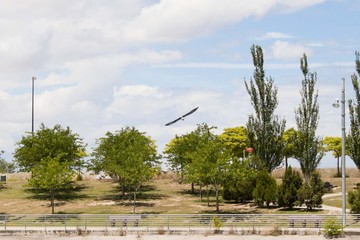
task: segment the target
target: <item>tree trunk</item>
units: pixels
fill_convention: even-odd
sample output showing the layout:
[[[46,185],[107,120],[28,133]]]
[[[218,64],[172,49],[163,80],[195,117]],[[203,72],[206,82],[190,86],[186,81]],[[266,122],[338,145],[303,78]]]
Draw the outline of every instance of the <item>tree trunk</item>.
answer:
[[[307,184],[307,186],[310,182],[311,175],[310,177],[311,174],[309,173],[304,173],[305,184]]]
[[[289,169],[288,168],[288,159],[289,158],[285,157],[285,170]]]
[[[209,189],[208,185],[206,185],[207,193],[207,206],[209,207],[210,206],[209,193]]]
[[[200,185],[200,200],[202,201],[203,200],[202,189],[202,185]]]
[[[54,192],[55,191],[51,190],[51,200],[52,214],[54,214]]]
[[[216,212],[218,215],[220,211],[219,210],[219,190],[216,186],[215,188],[216,194]]]
[[[337,159],[337,174],[338,178],[340,175],[340,171],[339,160],[339,156]]]
[[[191,193],[194,194],[195,193],[194,184],[195,183],[191,183]]]
[[[136,207],[136,191],[134,191],[133,195],[134,197],[133,208],[133,212],[135,215]]]

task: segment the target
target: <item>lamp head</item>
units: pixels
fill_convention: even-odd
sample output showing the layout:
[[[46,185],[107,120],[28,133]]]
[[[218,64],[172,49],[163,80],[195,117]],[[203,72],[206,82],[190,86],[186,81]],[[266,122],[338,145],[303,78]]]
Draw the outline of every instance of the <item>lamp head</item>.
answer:
[[[331,105],[335,108],[339,108],[340,107],[340,103],[339,99],[335,99],[335,102]]]

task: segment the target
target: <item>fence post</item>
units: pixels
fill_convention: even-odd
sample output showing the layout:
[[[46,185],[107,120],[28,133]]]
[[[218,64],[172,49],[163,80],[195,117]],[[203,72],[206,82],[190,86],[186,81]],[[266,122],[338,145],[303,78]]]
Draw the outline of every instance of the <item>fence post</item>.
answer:
[[[252,223],[253,229],[252,234],[255,234],[255,221],[254,214],[252,214]]]
[[[191,224],[191,218],[189,214],[188,217],[188,221],[189,233],[191,230],[191,226],[190,228]]]
[[[85,232],[87,229],[87,215],[85,215]]]

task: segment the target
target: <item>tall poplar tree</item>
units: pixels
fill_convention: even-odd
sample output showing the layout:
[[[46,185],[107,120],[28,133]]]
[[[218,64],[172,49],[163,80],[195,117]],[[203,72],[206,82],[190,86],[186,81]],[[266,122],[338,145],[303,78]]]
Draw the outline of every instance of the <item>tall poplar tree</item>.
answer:
[[[359,82],[358,78],[360,77],[360,52],[355,52],[356,59],[355,60],[356,69],[357,75],[356,73],[352,75],[352,82],[355,93],[355,103],[350,99],[348,103],[349,107],[350,123],[350,129],[347,140],[348,146],[349,155],[356,165],[359,170],[360,168],[360,91]]]
[[[322,147],[322,139],[316,135],[316,131],[319,119],[319,105],[317,101],[318,97],[318,93],[315,89],[315,86],[318,74],[309,72],[307,60],[307,56],[304,54],[300,61],[301,68],[304,78],[302,81],[302,88],[300,91],[301,97],[301,102],[299,106],[295,111],[296,122],[298,130],[297,139],[295,145],[295,158],[299,161],[301,169],[307,183],[309,182],[311,174],[318,166],[324,154],[324,151]]]
[[[251,98],[251,103],[255,110],[255,114],[250,115],[247,124],[248,137],[250,146],[254,149],[254,153],[255,155],[265,167],[268,172],[270,172],[282,164],[283,157],[283,149],[284,145],[282,137],[285,127],[285,119],[281,119],[276,115],[274,113],[278,104],[277,97],[277,89],[274,85],[274,80],[270,77],[265,79],[265,72],[263,66],[264,63],[263,58],[263,52],[261,47],[253,45],[251,51],[253,62],[255,68],[253,77],[248,84],[245,80],[246,89]]]

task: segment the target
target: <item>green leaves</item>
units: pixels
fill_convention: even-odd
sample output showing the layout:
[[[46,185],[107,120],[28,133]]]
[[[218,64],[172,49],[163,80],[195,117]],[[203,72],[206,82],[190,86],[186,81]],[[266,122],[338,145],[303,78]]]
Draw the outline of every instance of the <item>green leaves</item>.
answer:
[[[4,152],[5,151],[0,151],[0,169],[0,173],[8,173],[6,172],[10,173],[14,172],[15,168],[15,167],[14,163],[10,162],[9,164],[5,159],[4,160],[1,156]]]
[[[78,152],[85,152],[85,145],[79,135],[71,131],[69,127],[64,129],[60,125],[56,125],[52,128],[47,128],[43,123],[39,130],[34,133],[27,133],[17,144],[14,156],[15,160],[22,171],[30,171],[44,158],[50,157],[51,158],[58,158],[60,162],[70,162],[72,167],[79,165],[78,161],[83,157]]]
[[[277,184],[275,179],[265,170],[262,170],[257,173],[256,178],[256,186],[253,192],[254,201],[257,205],[261,207],[266,203],[266,207],[270,205],[270,203],[275,203],[277,198]]]
[[[360,77],[360,53],[356,51],[355,56],[356,57],[355,61],[357,76],[356,73],[352,75],[352,81],[353,87],[355,94],[355,100],[349,100],[348,104],[349,108],[350,122],[350,129],[349,133],[347,137],[347,146],[349,151],[349,155],[356,165],[359,170],[360,168],[360,91],[359,82],[358,78]]]
[[[68,126],[65,130],[60,125],[56,125],[51,129],[42,124],[39,130],[34,133],[29,133],[20,140],[17,144],[14,156],[15,160],[23,171],[29,171],[33,174],[29,180],[30,185],[38,189],[43,189],[49,191],[51,195],[52,214],[54,211],[54,195],[57,190],[69,188],[71,187],[70,183],[74,174],[74,168],[81,168],[82,162],[82,157],[85,156],[85,145],[79,137],[78,134],[73,133]]]
[[[75,173],[71,168],[71,164],[68,162],[61,162],[59,157],[52,158],[50,157],[46,157],[41,159],[40,163],[32,168],[32,176],[29,180],[29,184],[34,187],[39,189],[43,189],[51,191],[54,191],[62,189],[70,188],[72,179]]]
[[[322,146],[322,139],[316,136],[316,131],[319,119],[319,105],[317,101],[318,97],[318,94],[315,88],[317,77],[316,73],[309,73],[306,54],[301,60],[301,69],[305,79],[302,82],[302,87],[300,91],[301,97],[301,102],[295,113],[297,128],[297,138],[295,142],[295,157],[299,162],[307,183],[309,181],[311,173],[317,168],[324,154]]]
[[[127,127],[113,133],[107,132],[104,137],[99,139],[97,142],[97,146],[92,153],[93,159],[91,160],[93,167],[97,172],[102,171],[117,179],[121,187],[127,188],[132,190],[137,190],[143,182],[147,181],[153,177],[156,172],[158,165],[158,160],[160,157],[157,153],[154,141],[143,133],[134,128]]]
[[[243,158],[244,152],[248,146],[247,128],[240,126],[239,127],[227,128],[224,129],[223,133],[219,135],[219,139],[231,153],[232,155],[233,156],[239,158]]]
[[[279,166],[282,162],[284,145],[282,141],[282,135],[285,129],[285,120],[280,118],[274,114],[276,108],[278,104],[277,97],[277,88],[274,86],[272,77],[265,79],[265,73],[263,67],[263,55],[261,47],[254,45],[251,49],[255,70],[254,69],[253,79],[250,80],[249,85],[245,80],[245,85],[248,93],[251,99],[251,103],[254,108],[255,113],[254,115],[250,115],[247,124],[248,136],[250,147],[254,148],[254,151],[257,156],[264,164],[268,172],[270,172]]]
[[[294,170],[290,167],[285,171],[285,173],[282,179],[282,183],[279,188],[278,205],[281,207],[283,207],[294,208],[292,207],[298,204],[298,191],[302,186],[303,185],[302,180],[299,173]]]
[[[136,193],[140,188],[143,183],[153,178],[159,169],[158,160],[161,157],[157,154],[155,142],[152,139],[133,127],[127,127],[113,133],[107,132],[103,138],[101,138],[97,141],[97,145],[92,154],[93,158],[91,161],[93,165],[93,169],[97,172],[103,171],[117,180],[123,192],[128,191],[133,192],[134,200],[134,208],[133,212],[135,212],[136,200]]]

